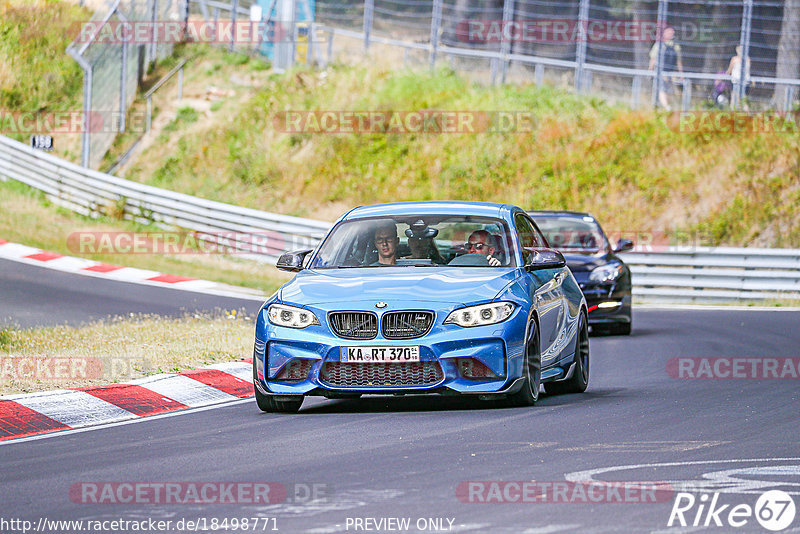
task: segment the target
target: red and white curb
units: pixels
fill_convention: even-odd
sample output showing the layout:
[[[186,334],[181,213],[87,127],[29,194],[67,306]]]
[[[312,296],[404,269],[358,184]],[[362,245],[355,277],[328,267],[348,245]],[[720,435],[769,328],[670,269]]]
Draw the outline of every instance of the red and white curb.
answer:
[[[160,374],[119,384],[35,393],[11,395],[0,397],[0,441],[8,440],[52,432],[135,419],[168,412],[211,405],[246,398],[253,395],[252,376],[252,359],[234,362],[223,363],[175,374]]]
[[[245,288],[240,288],[214,282],[169,274],[148,270],[109,264],[89,259],[67,256],[0,239],[0,258],[71,273],[104,278],[118,281],[171,288],[209,294],[264,301],[265,296],[256,291]]]

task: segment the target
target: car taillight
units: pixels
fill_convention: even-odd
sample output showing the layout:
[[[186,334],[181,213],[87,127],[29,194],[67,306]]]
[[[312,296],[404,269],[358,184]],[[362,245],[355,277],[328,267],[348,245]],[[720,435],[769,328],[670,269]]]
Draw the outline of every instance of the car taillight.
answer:
[[[460,358],[458,361],[458,367],[460,375],[464,378],[471,379],[490,379],[497,378],[497,375],[483,363],[473,358]]]

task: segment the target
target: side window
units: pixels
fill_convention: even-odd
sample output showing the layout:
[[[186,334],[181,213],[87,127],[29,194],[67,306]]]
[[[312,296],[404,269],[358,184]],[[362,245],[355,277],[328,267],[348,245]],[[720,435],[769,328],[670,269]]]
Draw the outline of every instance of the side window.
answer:
[[[547,240],[537,225],[534,222],[533,226],[535,238],[536,238],[539,244],[536,246],[543,248],[551,248]],[[530,218],[529,221],[530,223]]]
[[[529,257],[530,253],[523,249],[530,247],[533,248],[537,248],[542,246],[538,234],[534,229],[529,221],[521,214],[517,214],[515,217],[515,224],[518,234],[520,244],[523,248],[522,252],[524,264],[529,263]]]

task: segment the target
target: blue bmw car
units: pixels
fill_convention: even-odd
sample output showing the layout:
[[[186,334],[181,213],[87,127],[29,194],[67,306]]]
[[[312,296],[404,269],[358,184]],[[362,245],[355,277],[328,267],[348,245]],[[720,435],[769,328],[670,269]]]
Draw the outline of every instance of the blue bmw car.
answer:
[[[297,412],[306,396],[351,398],[366,394],[425,394],[470,395],[485,399],[501,399],[513,406],[533,405],[539,398],[541,384],[548,394],[584,392],[589,380],[589,347],[586,302],[561,253],[551,249],[528,214],[517,206],[475,202],[409,202],[357,207],[341,217],[316,249],[284,253],[276,267],[298,273],[263,305],[257,317],[254,353],[255,398],[260,409],[269,412]]]

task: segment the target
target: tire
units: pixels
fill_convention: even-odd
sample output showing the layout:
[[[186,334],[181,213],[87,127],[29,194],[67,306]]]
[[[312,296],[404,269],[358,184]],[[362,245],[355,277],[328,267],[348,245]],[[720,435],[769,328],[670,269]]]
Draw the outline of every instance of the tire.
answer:
[[[572,376],[569,380],[546,383],[544,384],[545,390],[548,394],[553,395],[572,393],[581,393],[585,391],[588,385],[589,371],[590,365],[588,328],[585,314],[582,312],[579,320],[578,335],[575,358],[575,368]]]
[[[254,391],[256,402],[261,411],[271,413],[294,413],[298,412],[304,400],[303,396],[299,395],[297,399],[285,400],[277,400],[272,396],[262,394],[255,385],[255,382],[258,380],[256,370],[256,356],[254,353],[253,370],[254,380]]]
[[[539,389],[541,382],[541,359],[539,351],[539,335],[537,325],[533,320],[530,324],[525,346],[524,375],[525,379],[522,388],[515,393],[508,395],[506,399],[506,404],[513,407],[532,406],[539,400]]]

